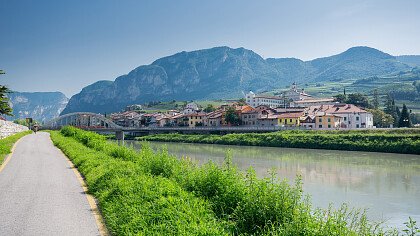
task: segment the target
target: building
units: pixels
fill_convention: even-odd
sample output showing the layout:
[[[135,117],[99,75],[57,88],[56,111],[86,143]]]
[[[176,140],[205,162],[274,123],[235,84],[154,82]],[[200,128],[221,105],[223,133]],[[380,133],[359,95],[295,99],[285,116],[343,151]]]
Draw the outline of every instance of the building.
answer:
[[[305,128],[308,129],[316,129],[316,127],[315,116],[307,116],[305,117],[301,117],[300,122],[300,126]]]
[[[207,126],[222,126],[224,123],[224,111],[222,110],[216,110],[216,111],[208,113],[207,116]]]
[[[191,127],[203,126],[207,126],[207,114],[205,113],[193,113],[185,116],[186,117],[188,118],[188,126]]]
[[[337,103],[334,99],[335,98],[321,98],[317,99],[314,98],[310,99],[295,101],[291,102],[290,106],[293,107],[307,107],[321,105],[333,105]]]
[[[304,89],[300,90],[300,91],[298,90],[296,82],[295,82],[291,85],[290,90],[286,91],[282,94],[282,97],[285,97],[287,100],[292,101],[300,101],[305,100],[312,99],[312,96],[309,95],[304,92]]]
[[[118,113],[114,113],[110,115],[110,119],[116,124],[120,126],[127,127],[140,127],[141,125],[141,123],[142,115],[134,111],[124,111],[126,112]]]
[[[240,120],[241,118],[241,124],[245,126],[254,126],[258,125],[258,120],[259,114],[258,110],[254,109],[252,109],[252,110],[241,113]]]
[[[137,111],[142,110],[142,105],[136,104],[132,104],[134,105],[129,105],[125,107],[125,111]]]
[[[342,117],[341,117],[337,115],[331,114],[324,112],[318,112],[316,116],[315,117],[315,125],[316,129],[336,129],[340,128]]]
[[[190,114],[195,113],[199,111],[199,106],[194,102],[190,102],[192,103],[189,103],[184,107],[183,114]]]
[[[278,115],[274,114],[265,114],[267,115],[262,115],[262,116],[258,118],[258,125],[261,126],[265,127],[268,126],[278,126],[279,124],[278,119]]]
[[[373,128],[373,115],[365,110],[362,109],[352,104],[334,104],[336,105],[331,105],[311,106],[304,112],[308,115],[317,115],[318,112],[323,112],[339,116],[342,118],[340,122],[340,128],[356,129],[361,128]]]
[[[267,106],[271,108],[275,108],[277,107],[284,106],[285,102],[285,99],[277,96],[273,96],[257,95],[251,91],[247,94],[246,95],[246,103],[251,106],[253,107],[257,107],[262,105]]]
[[[282,113],[278,114],[278,125],[281,126],[292,127],[296,127],[300,126],[300,120],[303,115],[303,112],[292,112],[290,113]]]

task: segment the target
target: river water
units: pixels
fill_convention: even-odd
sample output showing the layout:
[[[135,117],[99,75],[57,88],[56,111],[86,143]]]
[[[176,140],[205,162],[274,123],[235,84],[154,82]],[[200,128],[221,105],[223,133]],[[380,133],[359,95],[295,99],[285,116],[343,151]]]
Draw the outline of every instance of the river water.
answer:
[[[220,145],[150,142],[151,146],[155,149],[162,149],[165,145],[169,153],[181,157],[186,156],[201,163],[212,161],[216,163],[222,163],[228,148],[233,152],[233,162],[240,169],[246,171],[251,165],[259,177],[269,176],[269,171],[274,168],[280,178],[287,178],[292,184],[297,174],[301,174],[303,181],[303,187],[306,194],[311,194],[313,206],[326,208],[331,203],[337,208],[343,203],[348,203],[350,207],[368,209],[368,217],[372,220],[386,220],[385,226],[402,228],[410,216],[420,223],[420,155],[412,155],[364,152],[281,148]],[[136,148],[140,148],[140,143],[135,141],[126,141],[128,145],[132,145]]]

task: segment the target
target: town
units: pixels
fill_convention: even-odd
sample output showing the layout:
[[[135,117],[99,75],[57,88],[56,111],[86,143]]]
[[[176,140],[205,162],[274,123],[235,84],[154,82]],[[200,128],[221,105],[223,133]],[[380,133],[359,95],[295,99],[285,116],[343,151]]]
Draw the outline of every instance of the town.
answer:
[[[306,93],[303,89],[299,89],[296,83],[293,83],[288,90],[284,92],[279,96],[269,96],[256,94],[251,91],[242,99],[221,105],[220,107],[216,107],[209,105],[203,108],[194,102],[187,103],[181,110],[170,110],[163,112],[146,113],[146,110],[142,110],[142,105],[131,105],[126,107],[124,111],[117,113],[113,113],[108,116],[114,123],[123,127],[132,127],[136,128],[143,127],[199,127],[236,126],[259,127],[280,127],[323,130],[334,129],[366,129],[375,128],[373,124],[373,114],[353,104],[340,103],[335,98],[316,98]]]

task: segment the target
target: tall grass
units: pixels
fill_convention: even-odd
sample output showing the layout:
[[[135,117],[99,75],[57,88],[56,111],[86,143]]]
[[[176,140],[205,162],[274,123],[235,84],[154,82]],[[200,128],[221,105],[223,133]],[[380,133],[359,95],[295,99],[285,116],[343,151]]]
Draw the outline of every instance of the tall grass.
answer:
[[[60,132],[52,130],[51,135],[53,141],[73,162],[86,179],[89,191],[97,198],[108,228],[114,235],[375,235],[394,234],[395,232],[385,232],[376,224],[368,221],[364,212],[353,210],[344,205],[336,211],[332,208],[324,209],[314,209],[311,205],[308,197],[304,197],[301,180],[299,178],[293,186],[284,181],[279,181],[273,172],[270,178],[258,179],[252,168],[244,175],[231,164],[231,154],[227,153],[224,165],[219,167],[212,162],[199,166],[185,158],[180,160],[163,150],[155,153],[146,143],[139,152],[132,149],[108,142],[100,135],[65,126]]]
[[[19,139],[28,134],[32,133],[32,131],[24,131],[26,132],[21,132],[7,137],[2,139],[0,139],[0,164],[2,163],[6,155],[7,155],[10,153],[13,146]]]
[[[388,130],[374,131],[370,130],[354,131],[283,131],[271,133],[255,134],[257,133],[239,134],[215,135],[197,135],[167,134],[153,135],[137,138],[137,140],[175,142],[202,143],[237,145],[262,146],[281,147],[323,149],[361,151],[399,153],[414,154],[420,154],[420,133],[415,129],[407,129],[405,133],[400,130]]]

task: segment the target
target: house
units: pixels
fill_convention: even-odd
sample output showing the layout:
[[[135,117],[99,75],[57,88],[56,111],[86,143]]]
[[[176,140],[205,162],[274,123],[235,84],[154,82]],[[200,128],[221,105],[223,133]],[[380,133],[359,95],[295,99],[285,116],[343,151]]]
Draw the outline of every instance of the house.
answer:
[[[305,116],[300,118],[300,126],[305,128],[308,129],[315,129],[316,127],[315,116]]]
[[[130,105],[126,106],[124,110],[127,111],[137,111],[142,110],[142,105],[136,104],[132,104],[134,105]]]
[[[340,128],[341,121],[342,119],[340,116],[324,112],[318,112],[315,117],[315,125],[316,129],[336,129]]]
[[[207,114],[205,113],[193,113],[185,116],[186,117],[188,118],[188,126],[191,127],[203,126],[207,126]]]
[[[252,110],[241,113],[240,117],[241,121],[241,124],[245,126],[255,126],[258,124],[258,120],[259,114],[258,110],[254,109],[252,109]]]
[[[333,105],[310,106],[305,112],[308,114],[316,115],[317,112],[323,112],[342,117],[340,125],[341,128],[355,129],[362,128],[373,128],[373,115],[365,110],[362,109],[352,104],[337,104]]]
[[[282,113],[278,114],[278,125],[283,126],[291,127],[295,127],[300,126],[300,120],[303,115],[303,112],[291,112],[289,113]]]
[[[126,112],[118,113],[114,113],[110,115],[110,119],[116,124],[120,126],[127,127],[140,127],[141,125],[141,121],[142,115],[134,111],[124,111]]]
[[[173,120],[170,118],[172,117],[165,114],[158,114],[160,115],[156,116],[156,123],[158,127],[162,127],[173,126]]]
[[[199,106],[194,102],[190,102],[192,103],[189,103],[184,107],[183,114],[190,114],[195,113],[199,111]]]
[[[173,126],[178,126],[182,127],[184,126],[188,126],[188,119],[187,115],[181,114],[177,114],[179,115],[176,115],[172,117],[171,118],[171,122],[175,125]]]
[[[220,126],[224,125],[224,111],[222,110],[216,110],[216,111],[208,113],[207,116],[207,126]]]
[[[267,113],[258,118],[258,125],[261,126],[265,127],[268,126],[277,126],[279,125],[278,120],[278,115],[271,113]]]

